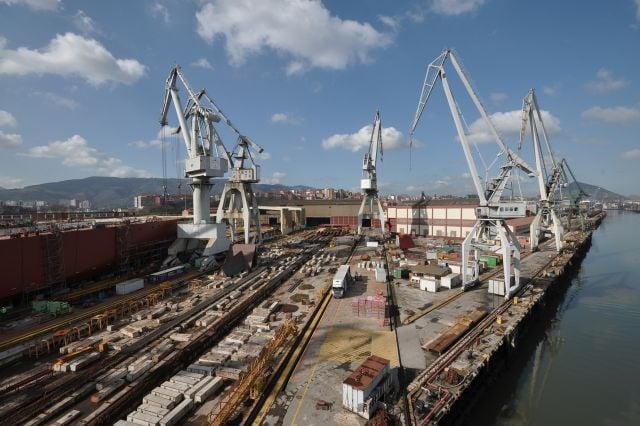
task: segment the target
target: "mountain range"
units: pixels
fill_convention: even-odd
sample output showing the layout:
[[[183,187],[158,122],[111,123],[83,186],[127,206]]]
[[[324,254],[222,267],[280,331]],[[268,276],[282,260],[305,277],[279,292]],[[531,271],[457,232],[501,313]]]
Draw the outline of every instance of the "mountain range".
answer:
[[[126,178],[104,177],[89,177],[87,178],[69,180],[39,184],[17,189],[10,189],[0,188],[0,201],[12,200],[17,201],[45,201],[49,205],[59,204],[64,199],[89,200],[93,208],[101,209],[122,208],[132,207],[134,196],[144,194],[162,194],[163,178]],[[598,186],[585,183],[579,183],[580,187],[588,194],[588,199],[603,201],[619,200],[627,198]],[[278,192],[284,190],[308,190],[315,189],[307,186],[289,186],[278,184],[256,184],[253,189],[257,192]],[[178,194],[178,184],[182,192],[191,191],[185,179],[167,179],[167,191],[171,194]],[[216,181],[212,191],[213,195],[220,194],[223,186],[222,181]],[[578,191],[576,183],[572,182],[566,189],[573,196],[577,195]]]
[[[133,207],[133,196],[145,194],[163,194],[163,178],[127,178],[105,177],[89,177],[87,178],[69,180],[39,184],[16,189],[10,189],[0,188],[0,201],[44,201],[49,205],[57,204],[64,200],[76,199],[80,201],[87,200],[91,203],[92,208],[101,209],[124,208]],[[257,192],[277,192],[290,189],[301,190],[314,189],[306,186],[287,186],[279,184],[256,184],[253,190]],[[180,191],[183,193],[191,191],[185,179],[167,179],[167,192],[171,194],[177,194],[179,190],[177,185],[181,185]],[[223,182],[217,180],[212,190],[212,194],[221,194]]]

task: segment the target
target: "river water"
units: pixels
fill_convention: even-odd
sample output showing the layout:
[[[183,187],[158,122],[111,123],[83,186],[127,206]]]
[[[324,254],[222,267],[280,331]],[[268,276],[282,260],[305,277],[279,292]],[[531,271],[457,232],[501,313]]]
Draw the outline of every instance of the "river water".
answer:
[[[507,371],[485,389],[477,405],[468,416],[466,424],[478,425],[640,425],[640,213],[609,211],[607,217],[593,235],[592,246],[583,261],[580,270],[571,277],[566,290],[547,311],[529,331],[516,356],[510,360]]]

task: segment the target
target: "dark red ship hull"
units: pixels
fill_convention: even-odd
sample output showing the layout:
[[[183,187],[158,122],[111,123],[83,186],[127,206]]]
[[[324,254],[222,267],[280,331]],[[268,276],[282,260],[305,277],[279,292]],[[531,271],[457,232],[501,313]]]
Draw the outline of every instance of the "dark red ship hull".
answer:
[[[51,286],[54,276],[58,274],[57,280],[67,284],[93,278],[114,270],[122,265],[123,261],[135,260],[148,247],[158,248],[158,245],[168,246],[176,237],[176,220],[162,220],[158,221],[134,223],[127,225],[119,225],[62,231],[56,238],[50,233],[31,234],[10,238],[0,238],[0,300],[46,289]]]

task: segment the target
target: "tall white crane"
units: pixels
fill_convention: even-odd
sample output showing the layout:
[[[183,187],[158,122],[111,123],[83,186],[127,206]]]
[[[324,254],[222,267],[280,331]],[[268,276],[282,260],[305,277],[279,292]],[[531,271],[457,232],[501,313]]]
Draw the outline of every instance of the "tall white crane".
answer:
[[[224,176],[229,167],[228,156],[214,125],[224,117],[203,90],[196,93],[190,86],[180,68],[177,66],[172,68],[166,81],[164,101],[159,121],[162,126],[168,125],[168,113],[172,103],[180,126],[175,131],[181,135],[186,147],[187,155],[185,162],[185,176],[191,180],[190,185],[193,191],[193,224],[178,224],[178,240],[171,246],[169,261],[180,252],[196,248],[195,240],[206,240],[207,244],[202,253],[202,257],[211,257],[215,254],[227,251],[230,244],[226,236],[225,226],[211,223],[210,210],[210,192],[213,185],[210,179]],[[186,105],[183,107],[179,93],[178,83],[184,87],[188,99]],[[203,104],[203,97],[210,102],[206,105]]]
[[[410,131],[412,138],[436,82],[440,79],[473,182],[479,198],[479,205],[476,209],[476,222],[462,243],[462,265],[463,289],[476,283],[478,278],[478,261],[480,252],[501,252],[503,256],[504,288],[488,290],[494,293],[504,294],[505,298],[511,297],[520,286],[520,248],[517,239],[505,222],[506,219],[526,216],[526,204],[521,201],[500,201],[513,169],[517,167],[534,177],[536,172],[530,167],[514,152],[504,144],[480,100],[473,89],[454,52],[450,49],[446,49],[428,66],[418,105]],[[452,93],[444,66],[448,59],[462,82],[470,98],[486,124],[506,161],[505,165],[501,166],[499,176],[486,182],[481,181],[470,147],[468,136],[463,125],[464,120]],[[469,254],[473,249],[475,261],[472,273],[469,273]],[[496,244],[496,237],[500,243]]]
[[[548,136],[537,100],[534,89],[530,89],[523,101],[522,118],[522,123],[519,146],[521,147],[526,133],[528,123],[532,138],[536,163],[537,179],[540,195],[539,206],[535,217],[530,226],[530,242],[531,250],[537,250],[541,232],[550,232],[554,235],[557,252],[563,248],[563,238],[564,230],[557,213],[558,206],[557,197],[560,187],[567,185],[561,162],[556,164],[551,148]],[[539,137],[540,128],[546,148],[548,158],[551,163],[550,172],[545,161]]]
[[[227,153],[227,158],[232,167],[232,174],[229,180],[225,183],[220,200],[217,212],[217,223],[227,221],[231,228],[231,237],[234,241],[238,219],[242,219],[243,223],[245,244],[253,243],[260,244],[262,240],[258,204],[251,185],[260,181],[260,166],[254,162],[251,152],[251,147],[259,154],[265,151],[262,147],[245,136],[239,135],[237,143],[232,153]],[[250,229],[252,225],[255,231],[253,240],[250,237]]]
[[[376,111],[372,131],[368,152],[364,156],[362,168],[363,174],[361,181],[361,188],[363,192],[363,198],[358,215],[358,233],[362,235],[363,229],[363,222],[365,218],[370,219],[372,229],[373,227],[373,220],[377,217],[380,222],[380,230],[383,236],[385,232],[385,217],[379,197],[377,185],[377,156],[379,151],[381,158],[383,154],[382,137],[382,128],[380,115],[379,111]]]

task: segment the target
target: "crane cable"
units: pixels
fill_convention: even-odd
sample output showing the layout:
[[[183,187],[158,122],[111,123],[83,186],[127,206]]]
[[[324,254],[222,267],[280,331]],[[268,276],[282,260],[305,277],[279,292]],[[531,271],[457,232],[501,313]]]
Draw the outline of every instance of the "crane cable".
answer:
[[[164,202],[166,206],[167,190],[167,167],[166,160],[167,162],[166,153],[166,126],[162,126],[161,131],[161,140],[162,162],[162,178],[163,192],[162,194]]]

